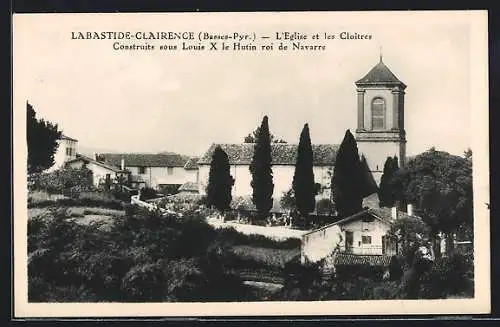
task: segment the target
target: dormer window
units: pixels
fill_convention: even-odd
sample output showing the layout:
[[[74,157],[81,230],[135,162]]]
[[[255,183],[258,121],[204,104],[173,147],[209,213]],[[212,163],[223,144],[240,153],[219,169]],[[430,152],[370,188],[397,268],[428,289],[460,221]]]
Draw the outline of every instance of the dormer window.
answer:
[[[385,100],[381,98],[377,97],[378,98],[373,99],[371,108],[372,118],[372,129],[377,130],[381,130],[385,129],[385,113],[386,109]]]

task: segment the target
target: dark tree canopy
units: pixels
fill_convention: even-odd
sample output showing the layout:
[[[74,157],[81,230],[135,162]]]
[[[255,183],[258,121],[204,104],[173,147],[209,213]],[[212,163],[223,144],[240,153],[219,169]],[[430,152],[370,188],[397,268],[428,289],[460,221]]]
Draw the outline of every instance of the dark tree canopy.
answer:
[[[257,137],[259,135],[261,126],[258,126],[253,132],[247,135],[244,139],[244,143],[256,143]],[[271,143],[287,143],[285,140],[281,139],[276,139],[274,135],[270,133],[270,137]]]
[[[464,223],[472,224],[473,208],[472,179],[472,162],[463,157],[452,155],[446,152],[438,151],[433,148],[417,156],[408,162],[406,166],[396,174],[394,180],[401,185],[404,200],[415,205],[415,211],[430,227],[434,234],[439,232],[448,233],[454,232]]]
[[[62,132],[58,130],[58,125],[44,120],[45,119],[37,119],[35,110],[27,101],[27,139],[28,157],[27,161],[28,167],[28,173],[38,173],[51,167],[54,165],[54,155],[57,150],[58,146],[57,140],[61,138]]]
[[[340,217],[347,217],[362,210],[362,202],[365,197],[376,192],[376,184],[374,189],[374,187],[369,177],[371,173],[367,167],[366,162],[361,161],[358,151],[357,144],[350,130],[347,130],[337,153],[331,186],[333,199]]]
[[[207,196],[206,201],[209,206],[213,206],[222,212],[229,209],[232,198],[231,194],[234,183],[234,179],[230,174],[230,166],[228,157],[224,150],[222,150],[220,146],[217,146],[214,151],[210,165],[209,178],[207,188]]]
[[[298,148],[294,175],[292,185],[296,199],[296,207],[300,214],[306,217],[306,224],[308,221],[309,213],[315,210],[315,196],[317,192],[316,185],[314,180],[313,163],[313,154],[308,124],[305,124],[301,133]]]
[[[382,175],[378,194],[380,207],[394,207],[396,200],[396,190],[393,183],[390,182],[399,169],[398,159],[395,155],[395,157],[387,157],[384,167],[383,175]]]
[[[272,166],[271,143],[268,121],[268,117],[266,115],[262,121],[254,147],[254,151],[251,163],[249,168],[252,176],[251,184],[253,191],[252,200],[256,207],[258,215],[258,219],[262,220],[268,216],[273,204],[273,199],[272,197],[274,189]]]
[[[360,161],[360,170],[361,184],[360,182],[361,188],[361,194],[363,198],[364,198],[374,193],[378,193],[378,188],[377,184],[369,167],[366,157],[362,154]]]

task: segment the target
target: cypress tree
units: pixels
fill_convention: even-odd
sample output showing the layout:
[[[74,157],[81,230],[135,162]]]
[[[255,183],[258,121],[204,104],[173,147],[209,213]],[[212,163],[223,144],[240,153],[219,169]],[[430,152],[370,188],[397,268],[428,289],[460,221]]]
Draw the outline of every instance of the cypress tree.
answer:
[[[210,166],[209,177],[207,188],[207,197],[206,201],[209,206],[213,206],[222,212],[229,209],[232,198],[231,191],[234,184],[234,180],[230,173],[230,167],[228,157],[225,151],[218,145],[213,152]]]
[[[384,165],[384,169],[383,174],[381,178],[379,192],[379,207],[393,207],[395,203],[396,199],[396,191],[393,184],[391,181],[393,177],[399,169],[398,164],[398,159],[395,155],[395,157],[387,157],[386,161]]]
[[[360,165],[361,175],[363,179],[361,185],[361,194],[363,198],[364,198],[374,193],[378,193],[378,187],[376,182],[370,169],[365,156],[363,155],[361,156]]]
[[[309,213],[315,210],[315,205],[316,185],[314,180],[313,163],[313,154],[309,130],[307,122],[304,126],[300,136],[300,140],[298,145],[296,162],[292,185],[296,200],[296,207],[299,212],[305,219],[307,225],[309,225],[310,221]]]
[[[337,210],[340,217],[347,217],[362,210],[362,205],[365,182],[365,177],[361,170],[361,163],[356,142],[350,130],[347,130],[343,140],[338,150],[336,157],[333,176],[331,185],[333,198],[336,205]]]
[[[260,128],[256,137],[257,138],[254,147],[254,151],[251,163],[249,168],[252,176],[251,184],[253,191],[252,200],[257,209],[258,219],[262,220],[268,217],[270,211],[273,205],[273,199],[272,197],[274,189],[272,167],[271,142],[267,116],[264,116]]]

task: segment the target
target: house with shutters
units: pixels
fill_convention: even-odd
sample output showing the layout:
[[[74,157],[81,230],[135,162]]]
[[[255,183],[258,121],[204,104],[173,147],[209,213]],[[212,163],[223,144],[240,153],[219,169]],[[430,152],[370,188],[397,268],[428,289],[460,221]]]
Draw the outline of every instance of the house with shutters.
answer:
[[[410,217],[416,219],[421,219],[413,214],[412,206],[408,205],[407,212],[400,211],[395,208],[369,208],[333,223],[309,232],[302,235],[301,250],[301,262],[317,262],[321,260],[326,260],[327,264],[331,268],[338,266],[356,266],[361,265],[388,268],[392,256],[397,253],[397,246],[389,236],[392,224],[398,219]]]

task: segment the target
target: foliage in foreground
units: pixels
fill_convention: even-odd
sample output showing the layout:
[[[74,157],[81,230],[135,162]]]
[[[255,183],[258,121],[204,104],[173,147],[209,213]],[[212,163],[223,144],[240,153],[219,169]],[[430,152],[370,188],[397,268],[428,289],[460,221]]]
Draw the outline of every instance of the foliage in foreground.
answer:
[[[227,243],[216,237],[218,232],[197,217],[184,217],[182,221],[129,207],[124,218],[116,219],[112,228],[102,229],[99,224],[81,225],[68,220],[63,211],[52,211],[48,216],[36,217],[28,221],[28,247],[29,301],[35,302],[88,301],[232,301],[246,300],[247,293],[239,278],[226,272],[226,267],[231,258]]]
[[[342,300],[378,300],[401,299],[442,299],[450,297],[457,297],[470,298],[474,296],[474,288],[473,263],[469,256],[457,253],[449,257],[438,259],[425,270],[414,276],[416,288],[415,294],[411,294],[405,279],[409,274],[408,267],[396,278],[378,279],[372,276],[353,273],[359,268],[355,268],[348,274],[324,276],[321,272],[320,263],[302,265],[298,262],[289,262],[285,267],[285,277],[284,288],[272,298],[276,300],[295,301]],[[404,262],[405,259],[401,258],[397,260]]]

